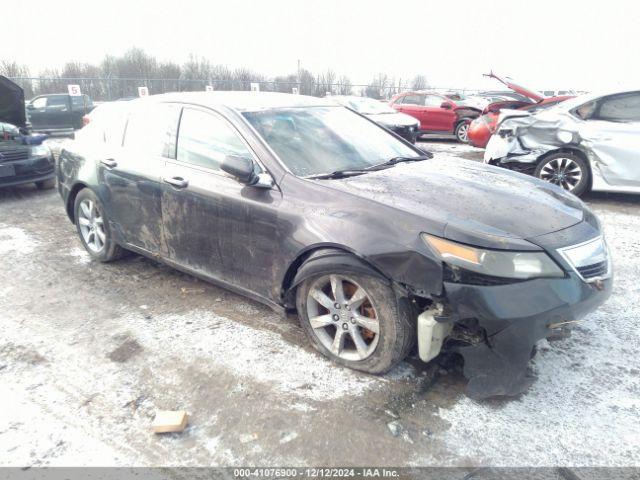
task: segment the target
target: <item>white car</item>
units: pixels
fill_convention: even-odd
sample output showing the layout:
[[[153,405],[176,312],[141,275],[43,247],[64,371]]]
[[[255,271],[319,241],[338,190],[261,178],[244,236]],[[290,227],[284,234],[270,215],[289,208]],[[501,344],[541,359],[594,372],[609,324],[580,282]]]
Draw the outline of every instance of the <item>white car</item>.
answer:
[[[640,90],[611,92],[606,94],[588,94],[565,101],[551,108],[532,114],[525,111],[505,110],[501,112],[497,130],[486,147],[484,159],[486,163],[533,175],[541,179],[559,186],[579,196],[590,190],[640,193]]]

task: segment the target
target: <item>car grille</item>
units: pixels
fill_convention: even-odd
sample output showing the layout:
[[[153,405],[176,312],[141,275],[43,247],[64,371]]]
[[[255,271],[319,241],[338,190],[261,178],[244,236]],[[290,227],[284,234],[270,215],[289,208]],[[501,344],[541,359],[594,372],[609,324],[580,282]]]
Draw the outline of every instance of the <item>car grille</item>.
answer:
[[[578,275],[585,281],[589,282],[602,278],[608,278],[611,274],[611,262],[609,250],[603,237],[598,237],[583,243],[558,249],[561,254],[573,268]]]
[[[581,267],[577,267],[578,273],[586,280],[602,277],[606,275],[608,271],[608,261],[603,261],[594,264]]]
[[[26,149],[16,149],[14,150],[4,150],[0,151],[0,163],[16,161],[29,159],[29,151]]]

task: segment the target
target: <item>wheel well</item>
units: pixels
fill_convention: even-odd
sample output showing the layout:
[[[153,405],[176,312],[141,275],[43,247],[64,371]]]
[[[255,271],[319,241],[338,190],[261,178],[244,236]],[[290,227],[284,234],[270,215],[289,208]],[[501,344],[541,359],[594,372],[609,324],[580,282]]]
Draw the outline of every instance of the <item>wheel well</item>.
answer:
[[[376,272],[380,272],[377,268],[364,259],[346,248],[333,246],[329,247],[325,246],[315,246],[301,253],[289,266],[283,278],[281,294],[285,308],[295,308],[295,296],[296,288],[293,283],[300,269],[309,258],[313,255],[323,251],[327,253],[332,251],[336,254],[340,254],[347,255],[366,265]]]
[[[66,208],[67,214],[71,221],[75,222],[74,214],[74,210],[75,200],[79,192],[85,188],[89,188],[85,184],[81,183],[76,183],[72,188],[68,196],[66,204]]]

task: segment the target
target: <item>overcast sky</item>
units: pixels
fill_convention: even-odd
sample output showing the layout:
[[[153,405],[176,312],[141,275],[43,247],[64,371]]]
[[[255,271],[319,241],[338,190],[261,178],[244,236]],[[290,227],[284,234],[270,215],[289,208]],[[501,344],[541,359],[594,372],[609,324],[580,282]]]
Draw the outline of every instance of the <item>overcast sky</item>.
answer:
[[[353,83],[368,83],[377,71],[405,79],[423,73],[433,86],[479,88],[499,88],[495,81],[484,79],[481,75],[492,69],[538,89],[600,89],[640,85],[640,2],[615,0],[581,2],[536,0],[526,2],[514,0],[433,1],[265,0],[256,1],[124,0],[95,1],[89,0],[30,0],[26,2],[12,2],[3,9],[4,18],[0,35],[0,59],[12,59],[28,65],[34,74],[44,67],[58,67],[68,61],[99,62],[106,53],[120,54],[132,46],[138,46],[161,59],[182,62],[192,53],[231,67],[245,66],[269,75],[294,73],[299,58],[303,67],[316,73],[329,68],[350,77]]]

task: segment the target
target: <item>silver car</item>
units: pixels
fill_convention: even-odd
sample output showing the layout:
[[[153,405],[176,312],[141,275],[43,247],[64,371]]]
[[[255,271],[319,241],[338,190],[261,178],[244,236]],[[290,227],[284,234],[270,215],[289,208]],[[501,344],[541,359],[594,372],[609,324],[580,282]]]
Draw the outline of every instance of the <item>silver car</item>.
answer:
[[[552,108],[531,114],[524,111],[504,110],[501,114],[497,131],[491,138],[485,150],[484,162],[532,175],[559,186],[579,196],[590,190],[640,193],[640,90],[615,92],[604,94],[588,94],[565,101]]]

